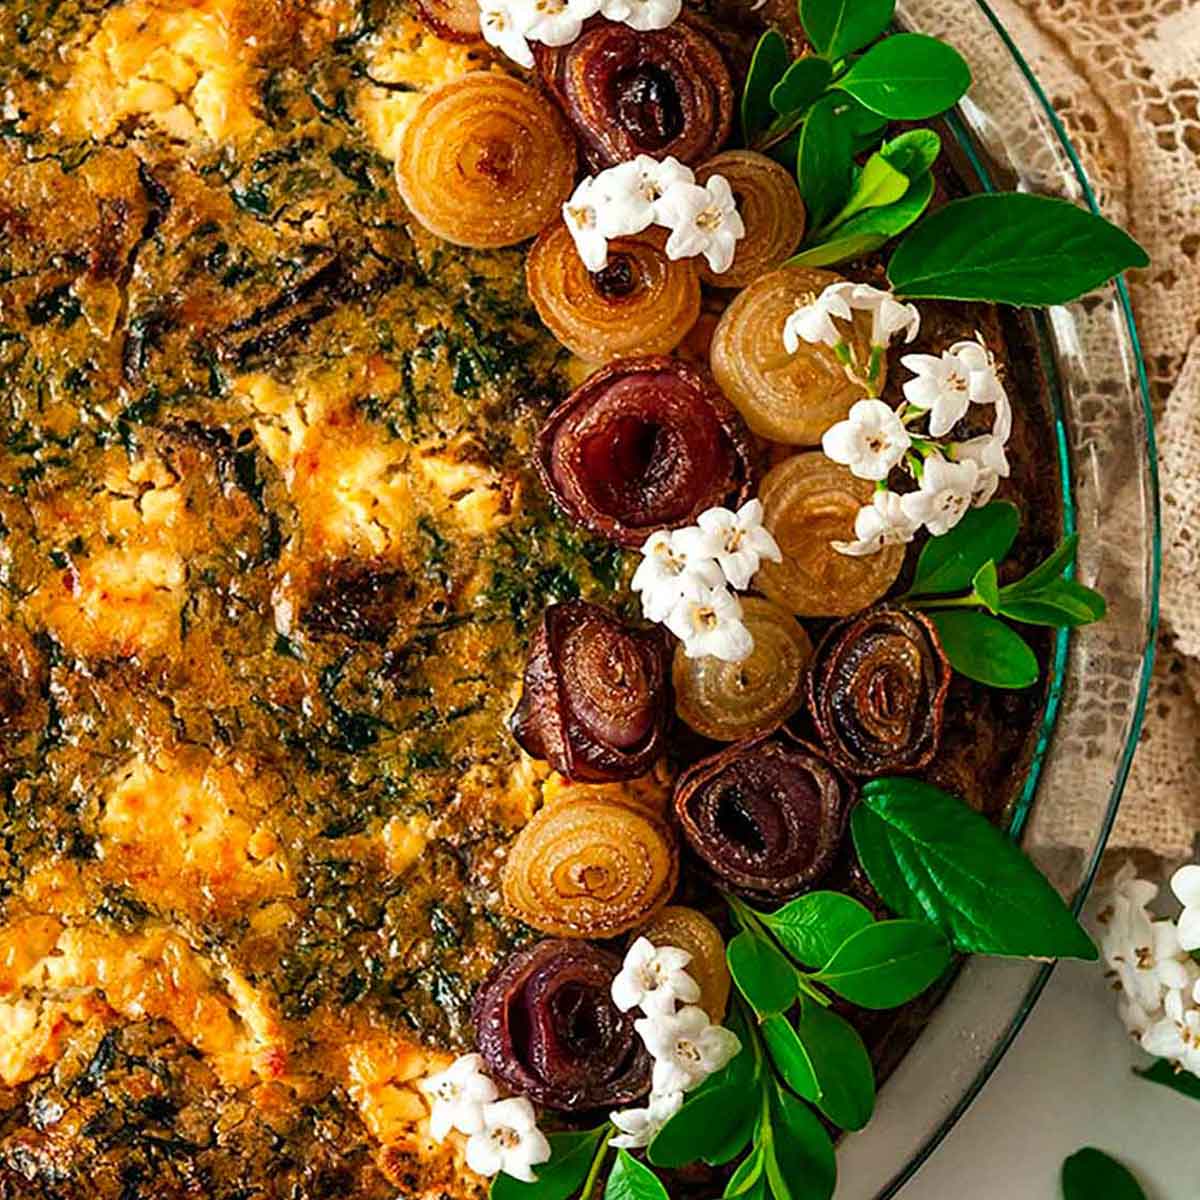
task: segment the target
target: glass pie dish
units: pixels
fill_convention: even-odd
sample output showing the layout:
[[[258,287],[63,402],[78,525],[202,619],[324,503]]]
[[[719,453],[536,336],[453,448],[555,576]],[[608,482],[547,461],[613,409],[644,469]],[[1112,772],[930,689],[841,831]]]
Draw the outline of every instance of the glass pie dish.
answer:
[[[1011,831],[1078,911],[1087,897],[1114,820],[1142,724],[1157,627],[1160,542],[1154,430],[1144,369],[1126,287],[1120,280],[1076,302],[1035,315],[1040,354],[1055,410],[1056,454],[1063,482],[1064,533],[1080,534],[1078,575],[1108,598],[1107,619],[1057,638],[1048,704],[1032,769],[1011,815]],[[1052,964],[974,958],[965,965],[911,1050],[881,1088],[875,1118],[865,1131],[845,1138],[839,1150],[839,1200],[887,1200],[904,1188],[981,1090],[1022,1027],[1049,978]],[[1046,96],[1004,26],[982,0],[901,0],[896,12],[901,26],[950,40],[969,60],[975,81],[951,123],[963,163],[985,189],[996,187],[1062,197],[1099,211],[1081,163]]]

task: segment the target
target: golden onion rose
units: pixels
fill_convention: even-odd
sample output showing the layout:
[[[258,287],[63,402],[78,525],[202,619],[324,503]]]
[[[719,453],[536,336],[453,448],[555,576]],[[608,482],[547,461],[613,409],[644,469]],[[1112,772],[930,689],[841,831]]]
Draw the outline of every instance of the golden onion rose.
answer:
[[[766,599],[742,597],[743,620],[755,640],[750,658],[735,664],[710,657],[688,658],[680,644],[676,649],[672,667],[677,713],[686,724],[706,737],[721,741],[735,741],[766,732],[785,722],[802,704],[804,672],[813,650],[810,638],[791,613]]]
[[[568,228],[560,221],[539,235],[526,261],[527,288],[541,319],[562,344],[586,360],[602,362],[613,358],[663,354],[675,349],[695,322],[700,310],[701,289],[692,260],[670,261],[665,254],[666,231],[655,229],[609,242],[607,267],[595,273],[585,268]]]
[[[574,183],[576,160],[574,139],[563,117],[538,91],[508,76],[491,72],[473,72],[425,94],[401,133],[395,176],[402,199],[422,226],[453,244],[479,248],[509,246],[541,232],[558,214]]]
[[[425,22],[438,36],[451,41],[473,41],[481,38],[480,6],[477,0],[418,0],[418,7]]]
[[[895,582],[906,554],[902,545],[889,545],[872,555],[854,557],[838,553],[831,541],[854,541],[854,522],[859,508],[871,502],[875,484],[858,478],[817,451],[794,455],[771,469],[764,478],[758,495],[764,507],[763,524],[774,535],[783,556],[780,563],[764,562],[755,577],[755,586],[782,607],[801,616],[843,616],[860,611],[881,597]]]
[[[528,925],[556,936],[605,939],[619,935],[645,922],[668,901],[678,881],[678,851],[673,832],[665,822],[641,809],[608,799],[581,799],[544,806],[513,841],[503,874],[502,891],[509,910]]]
[[[753,432],[768,439],[793,445],[818,445],[826,429],[845,418],[852,404],[866,395],[865,390],[849,378],[830,346],[801,343],[795,354],[787,352],[783,340],[784,323],[796,307],[809,302],[840,277],[831,272],[801,267],[786,267],[759,277],[731,302],[714,333],[710,366],[720,388],[738,409]],[[867,362],[869,354],[870,317],[858,312],[852,328],[846,327],[861,362]]]
[[[716,273],[703,265],[699,269],[701,280],[719,287],[742,288],[766,272],[776,269],[794,252],[803,237],[806,220],[806,210],[793,174],[767,156],[748,150],[734,150],[717,154],[696,170],[696,182],[704,186],[711,176],[719,174],[727,180],[735,197],[747,233],[738,243],[732,266],[724,273]]]
[[[688,952],[692,957],[685,970],[699,985],[701,995],[698,1003],[714,1023],[721,1023],[726,1013],[731,985],[731,979],[726,960],[725,944],[720,932],[710,919],[695,909],[670,904],[637,933],[656,946],[672,946]]]

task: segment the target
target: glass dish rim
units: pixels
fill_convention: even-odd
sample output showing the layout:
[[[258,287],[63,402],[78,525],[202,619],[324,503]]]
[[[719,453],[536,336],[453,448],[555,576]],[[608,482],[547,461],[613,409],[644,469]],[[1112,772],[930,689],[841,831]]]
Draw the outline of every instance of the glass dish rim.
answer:
[[[1079,914],[1093,886],[1115,821],[1144,721],[1157,645],[1162,554],[1160,492],[1155,426],[1145,361],[1126,282],[1122,275],[1113,284],[1135,361],[1148,456],[1147,478],[1151,501],[1151,577],[1149,581],[1149,612],[1131,724],[1117,766],[1104,815],[1093,851],[1081,874],[1081,882],[1071,906]],[[1056,963],[1046,963],[1031,983],[1009,1025],[969,1085],[943,1119],[875,1200],[892,1200],[938,1148],[978,1096],[1025,1025],[1051,977]],[[972,0],[1008,51],[1044,113],[1077,179],[1085,205],[1096,215],[1101,215],[1096,195],[1073,143],[1032,68],[987,0]],[[1019,838],[1031,809],[1047,747],[1058,715],[1070,634],[1060,630],[1054,649],[1054,675],[1028,779],[1011,819],[1010,834]],[[1068,457],[1056,387],[1051,377],[1064,505],[1064,532],[1074,530],[1074,508]],[[1044,338],[1044,316],[1038,313],[1039,339]],[[951,123],[960,142],[962,130],[956,118]]]

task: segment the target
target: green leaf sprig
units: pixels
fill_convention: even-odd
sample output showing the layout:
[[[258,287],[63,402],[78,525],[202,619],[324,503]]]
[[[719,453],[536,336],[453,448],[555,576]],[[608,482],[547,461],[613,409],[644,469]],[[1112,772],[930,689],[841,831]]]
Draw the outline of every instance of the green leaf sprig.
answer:
[[[1145,1069],[1135,1069],[1134,1074],[1145,1080],[1168,1088],[1190,1099],[1200,1100],[1200,1078],[1166,1059],[1158,1059]]]
[[[1084,1148],[1067,1159],[1062,1167],[1061,1182],[1063,1200],[1146,1200],[1145,1193],[1129,1170],[1106,1153],[1094,1148]]]
[[[1042,563],[1024,577],[1001,587],[997,568],[1010,551],[1019,527],[1019,511],[1009,502],[995,501],[968,512],[950,532],[928,540],[919,557],[913,584],[900,601],[908,607],[925,610],[936,625],[943,648],[953,668],[962,675],[993,687],[1016,689],[1032,686],[1040,674],[1036,655],[1026,641],[1000,618],[1025,624],[1071,628],[1101,620],[1107,609],[1102,595],[1069,577],[1079,540],[1074,534],[1067,538]]]

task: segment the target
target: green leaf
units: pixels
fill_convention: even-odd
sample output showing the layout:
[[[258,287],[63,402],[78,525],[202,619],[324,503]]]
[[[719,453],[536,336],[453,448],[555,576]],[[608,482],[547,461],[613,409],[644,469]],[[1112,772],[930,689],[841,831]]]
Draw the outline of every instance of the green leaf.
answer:
[[[744,1019],[742,1005],[730,1004],[724,1023],[739,1039],[743,1048],[724,1068],[709,1077],[693,1095],[698,1095],[701,1090],[728,1086],[740,1089],[750,1088],[754,1084],[758,1070],[751,1036]]]
[[[997,569],[994,561],[989,560],[982,565],[972,579],[972,588],[983,604],[991,612],[996,614],[1000,605],[1000,598]]]
[[[846,1130],[859,1130],[867,1124],[873,1112],[875,1096],[874,1072],[869,1055],[857,1031],[843,1018],[816,1003],[805,1003],[794,1029],[808,1056],[819,1092],[817,1107],[834,1124]]]
[[[804,1099],[815,1103],[820,1100],[821,1092],[810,1058],[793,1025],[783,1016],[778,1014],[768,1018],[761,1023],[760,1029],[775,1068],[788,1086]]]
[[[751,1197],[756,1195],[755,1188],[765,1182],[765,1158],[762,1146],[760,1142],[739,1165],[727,1183],[722,1196],[727,1199],[744,1196]]]
[[[847,92],[868,109],[893,119],[920,120],[935,116],[952,107],[965,93],[971,82],[970,68],[960,54],[945,42],[923,34],[903,33],[885,39],[868,50],[833,86]]]
[[[1005,501],[994,501],[980,508],[970,509],[948,533],[929,539],[919,557],[909,596],[947,594],[963,591],[970,587],[973,576],[986,561],[1001,562],[1007,555],[1016,537],[1020,522],[1019,512],[1015,505]]]
[[[848,199],[842,209],[829,220],[828,225],[836,229],[859,212],[889,205],[901,199],[909,189],[910,181],[906,175],[889,164],[880,154],[876,153],[867,162],[857,176]]]
[[[809,39],[817,50],[830,59],[838,59],[865,46],[885,31],[892,20],[896,0],[800,0],[800,17]]]
[[[742,994],[760,1017],[785,1011],[791,1007],[797,997],[797,979],[795,969],[781,953],[766,939],[749,931],[744,931],[737,934],[729,943],[726,949],[727,962],[734,982]]]
[[[1094,590],[1072,580],[1058,579],[1037,590],[1025,592],[1011,598],[1001,591],[996,596],[999,614],[1025,623],[1058,627],[1074,627],[1102,620],[1106,613],[1106,603],[1103,596]]]
[[[1077,534],[1073,534],[1068,537],[1040,564],[1021,579],[1005,587],[1002,591],[1007,595],[1014,596],[1031,591],[1035,591],[1061,577],[1070,564],[1074,561],[1079,539]]]
[[[912,180],[918,179],[931,169],[940,153],[941,139],[937,133],[930,129],[921,128],[906,131],[880,146],[879,153],[889,164]]]
[[[764,1162],[766,1175],[775,1200],[830,1200],[836,1187],[837,1172],[834,1148],[826,1129],[807,1105],[776,1086],[770,1094],[770,1131],[764,1142]]]
[[[933,212],[908,234],[892,255],[887,272],[896,292],[906,297],[989,301],[1034,306],[1061,304],[1076,299],[1127,269],[1148,266],[1149,259],[1142,247],[1117,226],[1066,201],[1027,193],[993,193],[954,200]]]
[[[740,106],[743,140],[748,146],[755,136],[769,125],[774,114],[770,102],[771,92],[787,71],[790,57],[785,39],[776,31],[770,28],[761,36],[753,54],[746,78]]]
[[[862,1007],[877,1010],[895,1008],[913,999],[942,977],[952,961],[950,947],[940,930],[925,921],[890,920],[871,924],[847,940],[815,979],[840,996]]]
[[[797,159],[798,181],[812,227],[818,227],[840,206],[849,190],[852,160],[851,125],[847,116],[839,112],[839,97],[827,95],[818,100],[811,109],[801,131]]]
[[[772,109],[782,116],[800,111],[807,107],[821,95],[829,85],[832,75],[831,66],[826,59],[815,56],[805,56],[793,61],[780,80],[771,91],[769,98]]]
[[[751,1139],[757,1114],[757,1090],[726,1085],[693,1094],[659,1131],[648,1148],[647,1157],[653,1165],[668,1168],[680,1167],[702,1159],[714,1166],[730,1161],[740,1153]]]
[[[772,933],[789,953],[806,965],[820,967],[827,963],[837,949],[852,935],[872,923],[874,918],[867,908],[849,896],[834,891],[818,891],[808,893],[786,904],[772,914],[760,914]]]
[[[1132,1174],[1116,1160],[1094,1148],[1085,1148],[1068,1158],[1063,1165],[1061,1182],[1064,1200],[1146,1200],[1145,1194]]]
[[[536,1183],[526,1183],[502,1172],[493,1178],[489,1194],[492,1200],[564,1200],[578,1192],[584,1182],[602,1138],[610,1132],[610,1127],[606,1124],[595,1129],[583,1132],[554,1133],[547,1136],[551,1149],[551,1159],[535,1169]]]
[[[942,647],[953,669],[963,676],[992,687],[1008,689],[1024,689],[1036,682],[1039,674],[1039,664],[1033,651],[1022,637],[1003,622],[985,613],[960,609],[927,612],[938,632]]]
[[[626,1150],[621,1149],[610,1173],[605,1191],[605,1200],[670,1200],[666,1189],[654,1172],[631,1156]]]
[[[1134,1073],[1145,1080],[1171,1089],[1193,1100],[1200,1100],[1200,1078],[1175,1066],[1170,1060],[1158,1059],[1149,1067],[1143,1070],[1135,1069]]]
[[[800,140],[800,132],[798,128],[796,131],[780,141],[773,144],[765,150],[766,154],[781,165],[794,173],[797,169],[798,155]]]
[[[1002,956],[1097,959],[1097,950],[1064,901],[1018,846],[981,815],[953,796],[922,781],[899,777],[874,780],[865,784],[851,822],[854,844],[870,880],[892,910],[914,919],[927,919],[940,928],[960,951]]]

